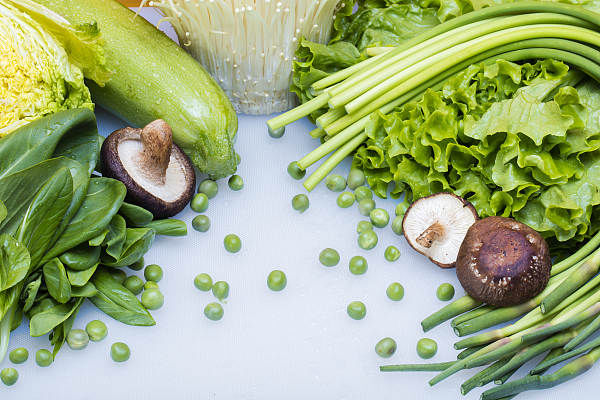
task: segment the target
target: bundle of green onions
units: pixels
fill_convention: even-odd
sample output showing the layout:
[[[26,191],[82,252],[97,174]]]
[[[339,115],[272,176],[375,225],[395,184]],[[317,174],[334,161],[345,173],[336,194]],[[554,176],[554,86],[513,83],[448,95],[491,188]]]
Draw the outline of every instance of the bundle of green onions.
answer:
[[[312,84],[311,91],[315,97],[301,105],[268,121],[269,131],[276,136],[289,124],[324,108],[329,110],[316,119],[317,128],[311,132],[311,136],[322,139],[324,143],[296,163],[303,171],[330,153],[332,155],[303,182],[306,189],[311,190],[345,158],[358,148],[368,138],[365,129],[371,115],[378,113],[388,114],[399,106],[420,97],[427,89],[439,89],[444,81],[472,64],[499,60],[518,61],[542,58],[549,58],[564,61],[600,82],[600,52],[595,49],[600,46],[600,18],[598,14],[575,6],[546,2],[519,2],[490,7],[468,13],[432,28],[394,48],[371,48],[367,51],[370,58],[334,73]]]
[[[512,307],[496,308],[484,305],[468,296],[458,299],[422,321],[423,330],[427,331],[447,320],[454,318],[451,323],[456,334],[462,337],[519,317],[517,321],[504,327],[471,336],[456,342],[454,348],[463,350],[456,361],[432,364],[410,364],[382,366],[380,371],[440,371],[429,383],[433,385],[461,370],[483,366],[488,366],[462,384],[461,391],[464,395],[476,387],[492,382],[500,385],[484,392],[481,399],[487,400],[511,398],[522,391],[549,388],[569,380],[587,371],[600,357],[600,338],[589,340],[591,335],[600,329],[600,232],[570,257],[552,266],[550,281],[543,292],[526,303]],[[506,382],[523,364],[542,354],[546,354],[543,359],[526,377],[512,381]],[[542,375],[548,368],[577,356],[578,357],[553,373]]]

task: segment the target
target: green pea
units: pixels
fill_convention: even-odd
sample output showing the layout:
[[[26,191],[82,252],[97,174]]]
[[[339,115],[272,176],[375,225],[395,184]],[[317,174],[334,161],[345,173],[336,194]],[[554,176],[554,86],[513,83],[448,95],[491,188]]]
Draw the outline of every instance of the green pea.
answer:
[[[128,267],[130,268],[130,269],[135,271],[139,271],[143,269],[145,264],[144,262],[144,258],[143,257]]]
[[[106,337],[108,333],[108,329],[105,323],[99,320],[92,320],[86,325],[85,330],[89,337],[91,341],[97,342],[102,341]]]
[[[195,195],[194,196],[190,205],[191,208],[194,212],[201,213],[205,212],[208,208],[209,204],[209,201],[208,196],[204,193],[199,193]]]
[[[385,249],[384,256],[387,261],[392,262],[398,260],[401,254],[399,249],[392,245],[390,245]]]
[[[242,246],[241,240],[240,239],[237,235],[233,234],[229,234],[225,236],[224,241],[224,246],[227,251],[231,253],[235,253],[239,252]]]
[[[382,228],[386,226],[388,224],[389,220],[389,215],[387,211],[383,209],[379,208],[376,208],[371,211],[369,215],[371,221],[374,226],[378,228]]]
[[[393,301],[401,301],[404,296],[404,290],[403,286],[399,283],[398,282],[394,282],[390,284],[386,290],[386,294],[389,299]]]
[[[371,222],[370,221],[366,221],[362,220],[364,221],[359,221],[357,225],[357,233],[359,234],[368,230],[372,230],[373,228],[373,226]]]
[[[364,257],[360,256],[355,256],[350,259],[349,265],[349,269],[352,274],[357,275],[361,275],[367,272],[368,266],[367,260]]]
[[[365,317],[366,313],[366,307],[364,303],[360,301],[354,301],[350,303],[349,303],[347,307],[347,313],[350,317],[351,318],[355,320],[361,320]]]
[[[353,190],[354,190],[364,184],[365,180],[365,175],[363,171],[357,168],[351,168],[347,179],[348,187]]]
[[[332,174],[332,175],[327,176],[325,183],[326,183],[326,187],[330,190],[335,192],[339,192],[343,191],[346,187],[346,180],[340,175],[336,174]]]
[[[271,129],[269,126],[268,128],[268,132],[270,137],[275,138],[277,139],[282,137],[284,135],[285,131],[285,127],[281,127],[276,129]]]
[[[202,291],[208,291],[212,289],[213,283],[212,279],[209,275],[205,273],[202,273],[197,275],[194,279],[194,284],[196,288]]]
[[[392,222],[391,227],[393,232],[397,235],[402,235],[403,233],[403,216],[396,216]]]
[[[129,346],[122,342],[116,342],[111,345],[110,354],[113,361],[116,362],[123,362],[127,361],[130,357],[131,352]]]
[[[69,347],[73,350],[82,350],[88,345],[89,341],[89,336],[84,330],[80,329],[73,329],[69,331],[67,336],[66,341]]]
[[[36,352],[36,354],[35,359],[38,366],[43,367],[47,367],[51,365],[54,359],[53,355],[52,354],[49,350],[45,349],[41,349]]]
[[[375,248],[378,242],[378,238],[376,233],[372,230],[368,230],[359,234],[358,239],[358,243],[359,247],[365,250],[369,250]]]
[[[229,285],[227,282],[223,281],[218,281],[216,282],[215,282],[212,288],[212,292],[215,297],[219,300],[221,301],[229,296]]]
[[[207,304],[204,309],[204,314],[208,319],[212,321],[216,321],[221,320],[224,314],[224,311],[220,303],[215,302],[214,302]]]
[[[192,225],[193,229],[199,232],[206,232],[210,229],[211,223],[209,218],[205,215],[198,215],[194,217],[192,221]]]
[[[199,184],[198,189],[198,193],[203,193],[207,196],[208,200],[213,198],[217,195],[218,191],[218,184],[213,180],[209,179],[205,179]]]
[[[164,303],[164,297],[162,293],[157,289],[152,288],[150,289],[146,289],[142,294],[141,299],[142,305],[146,308],[150,310],[154,310],[158,309],[162,307]]]
[[[144,285],[144,281],[137,276],[133,275],[128,277],[127,277],[123,283],[123,287],[124,286],[130,291],[134,294],[137,295],[141,293],[143,289]]]
[[[238,175],[232,175],[229,179],[228,181],[228,185],[231,190],[236,191],[243,189],[244,185],[244,183],[242,177]]]
[[[11,386],[15,384],[17,382],[19,375],[16,369],[12,368],[4,368],[0,373],[0,380],[7,386]]]
[[[452,299],[454,297],[455,291],[454,287],[449,283],[442,283],[437,289],[436,294],[438,299],[442,301],[448,301]]]
[[[287,170],[288,173],[293,179],[298,180],[302,179],[305,175],[306,174],[306,170],[301,169],[295,160],[288,165]]]
[[[286,276],[284,272],[279,270],[274,270],[269,273],[267,280],[267,284],[268,288],[274,291],[280,291],[285,288],[287,284],[287,280]]]
[[[380,357],[384,358],[388,358],[392,356],[395,352],[397,348],[397,344],[396,344],[395,340],[389,337],[387,337],[382,339],[377,343],[375,347],[375,351]]]
[[[364,216],[369,216],[371,212],[375,209],[376,205],[374,200],[370,199],[364,199],[358,202],[358,209],[360,214]]]
[[[109,272],[113,279],[119,283],[122,285],[127,277],[126,273],[123,270],[115,268],[109,268]]]
[[[23,347],[22,347],[12,350],[9,354],[9,359],[12,363],[17,364],[21,364],[27,361],[28,357],[29,357],[29,353],[27,349]]]
[[[319,256],[319,259],[322,265],[329,267],[331,267],[335,266],[339,263],[340,259],[339,253],[334,249],[330,248],[325,248],[327,249],[322,250]]]
[[[402,218],[409,207],[409,204],[405,202],[401,202],[403,203],[398,203],[395,209],[395,215],[398,216],[402,216]]]
[[[157,283],[153,281],[147,281],[144,285],[144,290],[155,289],[159,289],[159,287]]]
[[[347,192],[343,192],[338,196],[337,201],[337,205],[341,208],[346,208],[351,207],[355,200],[355,197],[353,193],[346,191]]]
[[[416,350],[417,348],[417,353],[421,358],[425,359],[429,359],[433,357],[437,352],[437,344],[434,340],[427,338],[421,338],[417,343]]]
[[[355,196],[357,201],[359,202],[365,199],[372,199],[373,197],[373,193],[368,187],[364,186],[358,186],[354,191]]]
[[[163,277],[163,271],[161,267],[159,265],[155,264],[151,264],[146,267],[144,271],[144,276],[147,281],[160,282],[160,281]]]
[[[309,207],[309,199],[307,195],[303,194],[299,194],[295,196],[294,196],[292,200],[292,207],[293,209],[302,213],[308,209]]]

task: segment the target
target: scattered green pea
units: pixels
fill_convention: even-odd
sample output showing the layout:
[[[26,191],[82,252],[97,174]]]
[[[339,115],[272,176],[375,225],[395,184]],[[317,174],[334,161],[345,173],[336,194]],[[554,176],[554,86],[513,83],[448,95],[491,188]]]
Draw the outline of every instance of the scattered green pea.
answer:
[[[47,367],[51,365],[54,359],[53,355],[52,354],[49,350],[45,349],[41,349],[36,352],[36,354],[35,359],[38,366],[43,367]]]
[[[390,245],[385,249],[384,256],[387,261],[392,262],[398,260],[401,254],[399,249],[392,245]]]
[[[357,168],[351,168],[347,179],[348,187],[353,190],[354,190],[364,184],[365,180],[365,175],[363,171]]]
[[[448,301],[452,299],[454,297],[455,291],[454,287],[449,283],[442,283],[437,289],[436,294],[438,299],[442,301]]]
[[[7,386],[11,386],[15,384],[17,382],[19,375],[16,369],[12,368],[4,368],[0,373],[0,380]]]
[[[285,131],[285,127],[281,127],[276,129],[271,129],[269,126],[268,130],[269,136],[276,139],[280,138],[284,135]]]
[[[130,269],[135,271],[139,271],[143,269],[145,264],[144,262],[144,258],[143,257],[128,267],[130,268]]]
[[[433,357],[437,352],[437,344],[434,340],[427,338],[421,338],[417,343],[416,350],[417,348],[417,353],[421,358],[425,359],[429,359]]]
[[[376,233],[372,230],[368,230],[359,234],[358,239],[358,243],[359,247],[365,250],[369,250],[375,248],[378,242],[378,237]]]
[[[368,266],[367,260],[364,257],[360,256],[355,256],[350,259],[349,264],[349,269],[352,274],[357,275],[361,275],[367,272]]]
[[[288,173],[293,179],[298,180],[302,179],[305,175],[306,174],[306,170],[301,169],[295,160],[288,165],[287,170]]]
[[[238,191],[242,189],[244,187],[244,183],[242,177],[238,175],[233,175],[229,178],[228,183],[228,185],[230,189],[234,191]]]
[[[403,286],[399,283],[398,282],[394,282],[390,284],[386,290],[386,294],[389,299],[393,301],[401,301],[404,296],[404,290]]]
[[[309,207],[309,199],[307,195],[303,194],[299,194],[295,196],[294,196],[292,200],[292,207],[293,209],[302,213],[308,209]]]
[[[210,229],[211,223],[209,217],[205,215],[198,215],[194,217],[192,221],[192,225],[193,229],[199,232],[206,232]]]
[[[195,195],[194,196],[190,205],[191,208],[194,212],[201,213],[205,212],[208,208],[209,204],[209,201],[208,196],[204,193],[199,193]]]
[[[409,207],[409,204],[405,202],[400,202],[402,203],[398,203],[395,209],[395,215],[403,217],[405,213]]]
[[[358,186],[354,191],[355,196],[357,201],[359,202],[365,199],[372,199],[373,197],[373,193],[368,187],[364,186]]]
[[[82,350],[88,345],[89,341],[89,336],[84,330],[80,329],[73,329],[69,331],[67,336],[66,341],[69,347],[73,350]]]
[[[159,287],[157,283],[153,281],[147,281],[144,285],[144,290],[155,289],[159,289]]]
[[[204,273],[199,273],[194,279],[194,284],[196,288],[202,291],[208,291],[212,289],[213,283],[212,279],[208,274]]]
[[[212,292],[215,297],[219,300],[221,301],[229,296],[229,285],[227,282],[223,281],[218,281],[216,282],[215,282],[212,288]]]
[[[392,223],[391,227],[393,232],[397,235],[402,235],[403,231],[403,224],[402,226],[403,220],[403,216],[396,216],[392,222]]]
[[[91,341],[97,342],[102,341],[106,337],[108,333],[108,329],[105,323],[99,320],[92,320],[86,325],[85,330],[89,337]]]
[[[363,221],[359,221],[357,225],[357,233],[359,234],[368,230],[373,230],[373,226],[371,222],[369,221],[361,220]]]
[[[349,303],[347,307],[347,313],[350,317],[351,318],[355,320],[361,320],[365,317],[366,313],[366,307],[364,303],[360,301],[354,301],[350,303]]]
[[[127,277],[126,273],[123,270],[115,268],[109,268],[109,272],[113,279],[119,283],[122,285]]]
[[[387,211],[381,208],[375,208],[370,212],[369,216],[371,221],[374,226],[378,228],[382,228],[386,226],[388,224],[389,220],[389,215]]]
[[[330,248],[325,248],[327,249],[322,250],[319,256],[319,259],[322,265],[329,267],[331,267],[335,266],[339,263],[340,259],[339,253],[334,249]]]
[[[377,343],[375,347],[375,351],[380,357],[384,358],[388,358],[392,356],[395,352],[397,348],[397,344],[396,344],[395,340],[389,337],[387,337],[382,339]]]
[[[146,308],[150,310],[154,310],[158,309],[162,307],[164,303],[164,295],[158,290],[160,289],[151,288],[145,290],[142,294],[141,299],[142,305]]]
[[[268,288],[274,291],[280,291],[285,288],[287,284],[287,280],[286,276],[284,272],[279,270],[274,270],[269,273],[267,280],[267,284]]]
[[[325,183],[326,183],[326,187],[330,190],[335,192],[339,192],[343,191],[346,187],[346,180],[340,175],[336,174],[332,174],[328,176],[327,177]]]
[[[359,213],[364,216],[370,216],[371,211],[375,210],[376,205],[374,200],[370,199],[364,199],[360,201],[359,201],[358,205]]]
[[[218,191],[218,184],[213,180],[209,179],[205,179],[199,184],[198,189],[198,193],[203,193],[207,196],[208,200],[213,198],[217,195]]]
[[[146,267],[144,271],[144,276],[147,281],[153,281],[158,283],[163,277],[163,271],[161,267],[156,264],[152,264],[147,266]]]
[[[137,295],[141,293],[143,289],[144,285],[144,281],[137,276],[133,275],[128,277],[127,277],[123,283],[123,287],[124,286],[135,295]]]
[[[204,313],[207,318],[212,321],[217,321],[222,319],[224,312],[223,308],[222,308],[221,304],[220,304],[216,302],[212,302],[212,303],[207,304],[204,309]]]
[[[346,191],[340,194],[337,199],[337,205],[341,208],[346,208],[351,207],[355,200],[355,197],[353,193]]]
[[[113,361],[116,362],[123,362],[127,361],[130,357],[131,352],[129,346],[122,342],[116,342],[111,345],[110,354]]]
[[[240,239],[237,235],[233,234],[229,234],[225,236],[224,241],[224,246],[227,251],[231,253],[236,253],[240,251],[242,244]]]
[[[14,364],[21,364],[27,361],[28,357],[29,357],[29,353],[27,349],[23,347],[22,347],[12,350],[9,354],[9,360]]]

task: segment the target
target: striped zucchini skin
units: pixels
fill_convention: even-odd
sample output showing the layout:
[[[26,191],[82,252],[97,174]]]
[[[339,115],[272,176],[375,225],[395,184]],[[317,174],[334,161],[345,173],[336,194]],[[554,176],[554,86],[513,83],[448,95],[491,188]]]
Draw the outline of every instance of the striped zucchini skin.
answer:
[[[235,153],[233,149],[233,140],[237,131],[237,116],[230,102],[223,91],[201,65],[162,32],[144,19],[115,0],[36,0],[74,24],[97,22],[105,44],[106,65],[114,73],[111,79],[103,88],[87,80],[94,101],[133,125],[140,127],[158,118],[164,119],[172,128],[175,142],[186,152],[198,169],[216,180],[233,174],[236,170]]]

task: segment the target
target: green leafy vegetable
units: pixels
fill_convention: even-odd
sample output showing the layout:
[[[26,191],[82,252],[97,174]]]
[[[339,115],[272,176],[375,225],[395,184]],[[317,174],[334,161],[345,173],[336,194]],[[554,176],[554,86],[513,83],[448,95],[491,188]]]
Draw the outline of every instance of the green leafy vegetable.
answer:
[[[91,278],[100,264],[96,264],[86,270],[76,271],[67,268],[67,275],[70,283],[73,287],[77,287],[84,286]]]
[[[7,211],[6,207],[3,202],[0,201],[0,224],[5,219],[7,215]]]
[[[77,298],[65,304],[59,304],[41,312],[37,313],[31,317],[30,324],[30,335],[34,337],[41,336],[48,333],[61,324],[70,317],[81,304],[84,298]]]
[[[8,289],[14,286],[23,280],[27,275],[30,265],[30,257],[26,247],[19,243],[9,235],[4,234],[0,236],[0,292]]]
[[[187,235],[187,226],[184,221],[179,220],[175,219],[165,219],[161,220],[152,221],[145,226],[154,230],[157,235],[174,236],[183,236]]]
[[[49,293],[58,303],[66,303],[71,297],[71,286],[64,266],[59,259],[55,258],[45,264],[43,267],[44,282]]]
[[[71,270],[80,271],[88,270],[99,262],[101,250],[100,247],[90,247],[87,243],[83,243],[62,254],[59,258],[62,263]]]
[[[153,219],[153,214],[149,211],[139,206],[125,202],[124,202],[120,208],[119,212],[127,221],[131,226],[136,227],[143,227],[150,223]]]
[[[102,258],[102,263],[107,266],[114,267],[123,267],[131,265],[138,260],[148,251],[151,246],[155,236],[154,230],[149,228],[127,228],[125,241],[123,245],[121,253],[116,257],[109,254],[105,257]]]

